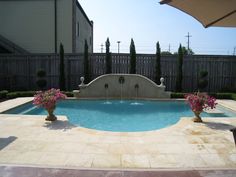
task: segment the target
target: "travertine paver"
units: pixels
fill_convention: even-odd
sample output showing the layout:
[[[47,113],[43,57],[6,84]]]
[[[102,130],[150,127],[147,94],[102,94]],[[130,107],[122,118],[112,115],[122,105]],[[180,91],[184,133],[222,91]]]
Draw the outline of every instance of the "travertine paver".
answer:
[[[31,97],[22,97],[24,98],[20,98],[9,100],[4,102],[0,102],[0,112],[3,112],[10,109],[23,104],[29,102],[33,100],[33,98]]]
[[[0,163],[5,164],[9,164],[49,166],[82,167],[103,168],[203,168],[236,168],[236,148],[234,143],[233,136],[229,129],[236,126],[236,118],[203,118],[204,123],[194,123],[188,118],[183,118],[176,124],[170,127],[159,130],[153,131],[134,133],[126,133],[98,131],[75,126],[70,124],[67,120],[65,116],[58,116],[58,121],[52,123],[44,121],[44,116],[18,115],[6,115],[0,114]]]
[[[217,100],[217,103],[228,108],[233,110],[236,111],[236,105],[234,100]]]

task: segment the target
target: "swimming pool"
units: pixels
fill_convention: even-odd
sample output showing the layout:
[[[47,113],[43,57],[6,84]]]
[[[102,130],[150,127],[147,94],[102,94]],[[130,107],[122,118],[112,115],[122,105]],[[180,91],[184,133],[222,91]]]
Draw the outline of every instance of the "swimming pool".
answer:
[[[71,123],[78,126],[94,129],[101,130],[119,132],[131,132],[146,131],[155,130],[170,126],[178,122],[181,117],[193,117],[193,114],[186,102],[182,101],[140,101],[136,102],[132,100],[121,101],[119,100],[112,100],[108,102],[104,100],[65,100],[58,102],[55,112],[55,115],[66,115]],[[5,114],[14,114],[37,115],[45,115],[48,113],[42,108],[38,108],[31,104],[33,103],[28,103],[5,112]],[[236,114],[222,108],[217,108],[222,110],[225,113],[219,114],[209,114],[204,112],[200,115],[203,117],[229,117],[236,116]]]

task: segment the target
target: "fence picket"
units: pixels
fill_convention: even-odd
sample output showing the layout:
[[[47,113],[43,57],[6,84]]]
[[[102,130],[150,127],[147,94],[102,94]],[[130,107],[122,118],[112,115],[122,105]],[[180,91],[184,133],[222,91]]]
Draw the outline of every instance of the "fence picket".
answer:
[[[36,76],[37,70],[42,69],[46,70],[48,84],[47,88],[54,87],[58,88],[59,66],[59,56],[54,54],[31,54],[27,55],[0,55],[0,90],[6,89],[9,90],[36,90],[37,87],[35,82],[37,78]],[[183,91],[185,92],[196,91],[197,87],[197,81],[199,73],[202,69],[208,71],[208,80],[209,82],[207,91],[214,92],[226,87],[236,87],[236,56],[225,56],[203,55],[184,56],[183,71]],[[65,54],[65,64],[67,81],[67,86],[69,90],[77,89],[77,88],[80,83],[80,77],[83,76],[83,61],[84,59],[83,54]],[[162,75],[165,79],[167,90],[174,91],[175,87],[177,55],[161,56],[161,65]],[[155,55],[137,54],[136,68],[136,72],[148,77],[153,81],[155,78]],[[130,54],[111,54],[112,60],[112,73],[129,73],[129,62]],[[91,54],[90,59],[91,75],[93,79],[105,73],[105,69],[106,65],[105,60],[105,54],[101,54],[95,53],[96,54]]]

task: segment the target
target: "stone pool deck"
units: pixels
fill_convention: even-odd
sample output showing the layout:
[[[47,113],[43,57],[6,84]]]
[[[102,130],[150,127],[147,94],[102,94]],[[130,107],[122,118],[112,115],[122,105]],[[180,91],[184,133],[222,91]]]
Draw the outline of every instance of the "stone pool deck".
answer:
[[[210,169],[236,169],[236,149],[232,133],[228,130],[236,126],[236,118],[203,118],[204,123],[194,123],[188,118],[183,118],[176,124],[170,127],[154,131],[135,133],[122,133],[98,131],[74,126],[68,122],[66,116],[58,116],[58,121],[52,123],[44,121],[45,116],[13,115],[0,114],[0,165],[15,165],[45,167],[80,168],[94,168],[137,169]],[[32,98],[22,98],[0,103],[0,112],[18,104],[32,100]],[[219,104],[222,104],[231,109],[236,110],[236,102],[229,100],[218,100]]]

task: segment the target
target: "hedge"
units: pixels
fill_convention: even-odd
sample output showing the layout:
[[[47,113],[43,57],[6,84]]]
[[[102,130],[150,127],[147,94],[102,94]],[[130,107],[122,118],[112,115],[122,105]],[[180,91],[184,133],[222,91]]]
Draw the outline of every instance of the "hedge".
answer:
[[[5,98],[11,99],[19,97],[33,97],[36,93],[36,91],[15,91],[17,92],[13,92],[7,93]],[[71,92],[62,92],[68,96],[66,97],[73,97],[73,93]]]
[[[19,97],[33,97],[35,95],[36,91],[24,91],[8,92],[7,90],[3,90],[1,91],[0,92],[0,99],[7,98],[7,99],[11,99]],[[236,93],[209,93],[210,96],[213,96],[218,99],[231,99],[236,100]],[[187,93],[177,93],[173,92],[172,94],[171,92],[171,98],[184,98],[184,95]],[[73,93],[71,92],[62,92],[68,96],[66,97],[73,97]]]
[[[19,97],[33,97],[34,96],[36,92],[34,91],[18,91],[14,92],[11,92],[6,95],[6,98],[11,99]]]
[[[236,100],[236,94],[232,93],[209,93],[209,95],[215,97],[217,99],[231,99]],[[171,98],[184,98],[184,95],[187,93],[171,93]]]
[[[7,97],[5,96],[9,93],[8,92],[7,90],[3,90],[1,91],[0,92],[0,99],[3,99]]]

